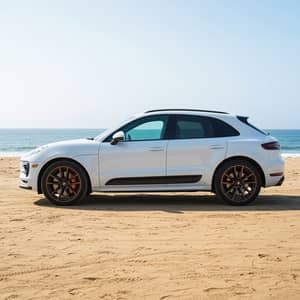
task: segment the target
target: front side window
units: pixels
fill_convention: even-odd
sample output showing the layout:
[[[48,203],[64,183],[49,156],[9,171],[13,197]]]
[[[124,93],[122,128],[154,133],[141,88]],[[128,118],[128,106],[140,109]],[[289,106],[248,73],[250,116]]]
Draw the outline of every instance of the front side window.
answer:
[[[126,141],[130,141],[149,140],[158,140],[162,138],[162,134],[164,126],[164,122],[161,120],[156,120],[152,121],[149,121],[136,126],[126,131],[124,131]]]
[[[145,117],[131,122],[127,124],[118,130],[116,131],[123,131],[125,135],[125,141],[136,141],[157,140],[164,139],[168,118],[167,116],[163,116],[159,115],[160,116],[155,116]],[[110,142],[113,134],[105,139],[105,142]]]

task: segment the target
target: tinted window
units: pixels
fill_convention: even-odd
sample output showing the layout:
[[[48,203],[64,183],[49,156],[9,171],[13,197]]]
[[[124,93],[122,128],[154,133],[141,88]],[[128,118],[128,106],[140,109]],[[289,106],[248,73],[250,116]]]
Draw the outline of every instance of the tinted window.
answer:
[[[208,128],[207,124],[206,119],[202,118],[199,118],[191,116],[191,117],[187,116],[183,116],[177,118],[175,129],[175,135],[176,139],[184,139],[199,138],[203,138],[207,137],[209,129]]]
[[[164,121],[162,120],[154,120],[152,121],[147,121],[132,128],[126,131],[124,131],[125,135],[125,140],[128,141],[133,140],[131,141],[146,140],[156,140],[161,139],[162,134],[164,126]]]
[[[113,134],[118,131],[123,131],[125,135],[125,141],[137,141],[152,140],[156,140],[163,139],[165,134],[168,118],[166,115],[159,115],[157,116],[151,116],[138,119],[131,122],[122,127],[116,131],[106,138],[104,142],[111,142]]]
[[[206,138],[236,136],[240,134],[232,127],[226,123],[218,119],[208,117],[196,116],[178,115],[175,120],[175,124],[173,126],[173,138],[180,139]]]
[[[221,137],[238,136],[239,134],[239,132],[231,126],[228,124],[218,119],[212,118],[209,119],[211,120],[214,132],[214,137]]]

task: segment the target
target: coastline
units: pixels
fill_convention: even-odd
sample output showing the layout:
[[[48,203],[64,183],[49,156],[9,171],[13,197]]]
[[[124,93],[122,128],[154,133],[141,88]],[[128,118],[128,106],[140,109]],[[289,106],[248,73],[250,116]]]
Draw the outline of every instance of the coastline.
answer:
[[[168,298],[191,299],[240,299],[241,295],[249,299],[298,299],[300,291],[299,285],[300,275],[300,158],[286,158],[286,180],[282,186],[265,189],[253,204],[243,207],[226,206],[210,193],[114,194],[95,193],[79,206],[69,207],[55,207],[35,192],[18,189],[18,158],[0,158],[0,257],[0,294],[3,299],[19,298],[24,299],[163,299]]]
[[[0,135],[2,138],[0,141],[0,157],[19,157],[41,145],[52,143],[57,141],[61,141],[98,136],[106,130],[101,128],[100,129],[84,128],[79,129],[73,128],[40,128],[33,129],[28,128],[20,129],[14,128],[0,129]],[[281,152],[283,153],[283,157],[300,157],[300,129],[268,129],[267,132],[269,133],[279,141],[281,146]]]

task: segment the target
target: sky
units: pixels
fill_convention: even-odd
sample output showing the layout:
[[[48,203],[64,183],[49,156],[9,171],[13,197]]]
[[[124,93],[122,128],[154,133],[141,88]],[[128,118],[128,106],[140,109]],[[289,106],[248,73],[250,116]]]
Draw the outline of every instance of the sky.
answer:
[[[150,0],[93,1],[89,0],[42,0],[30,1],[0,0],[0,128],[106,128],[144,110],[160,108],[194,108],[226,111],[236,114],[250,116],[250,120],[262,128],[300,128],[300,1],[256,0],[234,1]]]

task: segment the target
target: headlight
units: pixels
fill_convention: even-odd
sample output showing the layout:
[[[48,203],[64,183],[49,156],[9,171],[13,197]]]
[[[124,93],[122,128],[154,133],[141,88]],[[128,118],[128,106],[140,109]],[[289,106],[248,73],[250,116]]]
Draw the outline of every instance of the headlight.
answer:
[[[21,161],[20,164],[20,169],[21,173],[25,175],[27,177],[29,175],[30,167],[30,163],[26,161]]]

